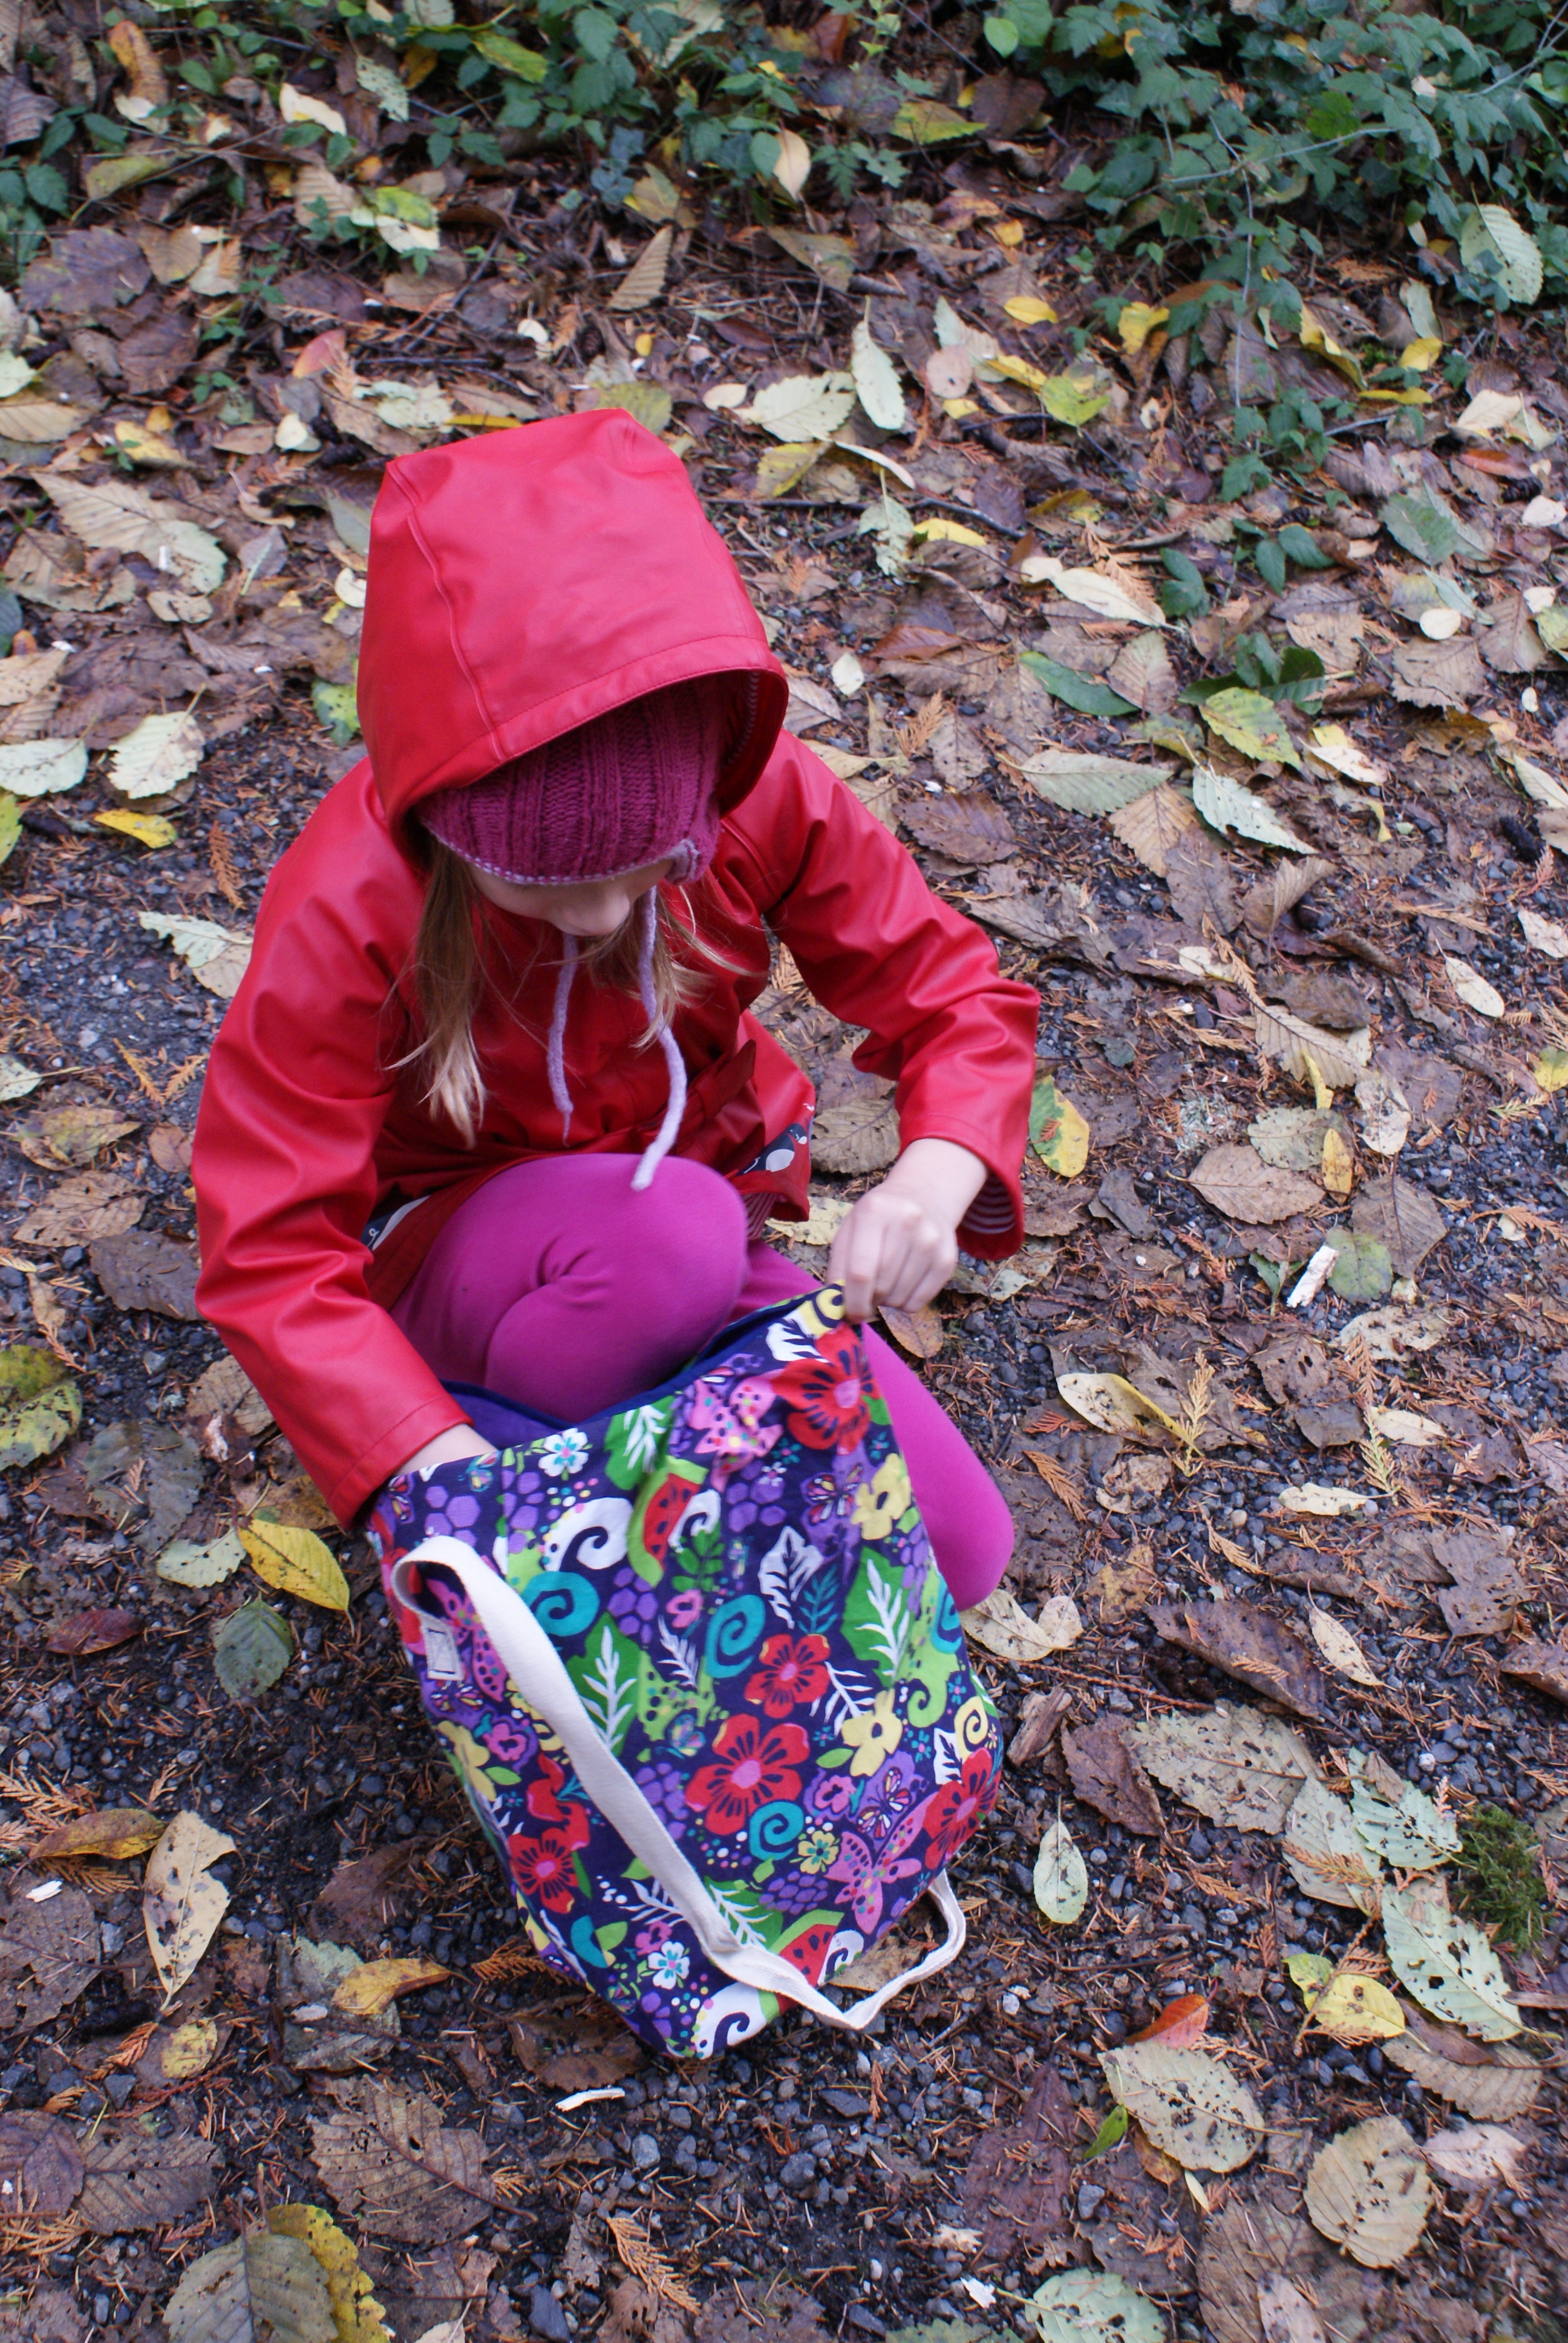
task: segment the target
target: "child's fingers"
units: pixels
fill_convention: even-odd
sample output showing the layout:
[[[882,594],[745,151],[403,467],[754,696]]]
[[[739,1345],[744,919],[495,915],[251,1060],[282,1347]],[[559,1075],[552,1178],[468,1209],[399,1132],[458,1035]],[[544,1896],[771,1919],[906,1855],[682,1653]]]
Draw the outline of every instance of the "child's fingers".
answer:
[[[829,1252],[829,1276],[842,1288],[846,1317],[857,1322],[869,1316],[876,1304],[881,1272],[885,1230],[884,1215],[867,1207],[874,1204],[874,1195],[857,1205],[840,1226]]]
[[[907,1246],[896,1271],[879,1298],[892,1306],[907,1310],[918,1309],[932,1299],[948,1280],[956,1261],[957,1246],[944,1239],[940,1230],[928,1231],[922,1242]]]

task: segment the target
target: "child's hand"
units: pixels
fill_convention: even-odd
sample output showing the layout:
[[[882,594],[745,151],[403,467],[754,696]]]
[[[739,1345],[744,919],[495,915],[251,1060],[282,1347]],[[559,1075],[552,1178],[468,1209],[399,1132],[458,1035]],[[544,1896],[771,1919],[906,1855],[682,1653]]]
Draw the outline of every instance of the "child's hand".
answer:
[[[424,1445],[397,1468],[392,1478],[448,1462],[492,1455],[497,1453],[493,1443],[483,1438],[471,1424],[460,1423],[452,1426]]]
[[[829,1253],[829,1277],[843,1288],[846,1317],[862,1321],[883,1303],[908,1310],[921,1306],[939,1292],[951,1272],[957,1259],[956,1230],[989,1175],[984,1161],[961,1145],[937,1138],[913,1141],[882,1183],[858,1201],[838,1231]]]

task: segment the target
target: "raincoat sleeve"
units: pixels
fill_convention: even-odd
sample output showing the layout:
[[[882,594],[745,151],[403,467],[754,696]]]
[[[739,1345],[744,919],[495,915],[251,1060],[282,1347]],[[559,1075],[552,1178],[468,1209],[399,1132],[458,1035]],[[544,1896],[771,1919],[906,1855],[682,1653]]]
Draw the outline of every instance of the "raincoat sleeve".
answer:
[[[984,1161],[990,1173],[957,1234],[970,1255],[996,1260],[1017,1250],[1023,1233],[1020,1181],[1035,1070],[1038,994],[1001,976],[995,948],[982,930],[940,901],[894,836],[819,759],[784,734],[762,779],[729,823],[752,858],[755,899],[817,998],[841,1020],[870,1029],[854,1056],[859,1069],[894,1081],[901,1143],[937,1137],[961,1144]]]
[[[250,966],[221,1026],[206,1074],[193,1155],[202,1264],[196,1301],[259,1391],[311,1477],[344,1524],[407,1458],[439,1433],[468,1419],[365,1287],[368,1252],[360,1238],[377,1197],[373,1152],[394,1089],[384,1061],[384,1023],[394,972],[363,939],[378,931],[374,911],[347,888],[343,900],[295,888],[286,860],[264,901]]]

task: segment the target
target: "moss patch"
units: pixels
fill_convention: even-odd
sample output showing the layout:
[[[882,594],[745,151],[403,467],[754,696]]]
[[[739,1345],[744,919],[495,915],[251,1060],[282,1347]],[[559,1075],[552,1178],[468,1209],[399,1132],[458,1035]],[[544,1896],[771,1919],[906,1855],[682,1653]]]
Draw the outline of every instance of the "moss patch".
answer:
[[[1461,1852],[1455,1859],[1461,1907],[1472,1917],[1493,1928],[1499,1939],[1520,1951],[1531,1951],[1543,1935],[1549,1902],[1538,1863],[1539,1849],[1534,1833],[1527,1823],[1495,1805],[1479,1806],[1462,1826]]]

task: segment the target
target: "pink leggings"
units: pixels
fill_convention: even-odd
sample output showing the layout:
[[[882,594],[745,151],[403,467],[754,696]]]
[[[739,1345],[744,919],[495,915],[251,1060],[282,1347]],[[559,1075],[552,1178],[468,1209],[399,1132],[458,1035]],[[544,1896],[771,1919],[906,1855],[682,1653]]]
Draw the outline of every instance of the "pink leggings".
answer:
[[[677,1156],[664,1160],[648,1191],[632,1191],[630,1155],[583,1154],[522,1163],[490,1179],[446,1224],[391,1314],[429,1366],[445,1381],[477,1384],[539,1412],[577,1421],[665,1381],[735,1318],[813,1288],[813,1280],[764,1243],[748,1244],[744,1207],[734,1187],[714,1172]],[[870,1329],[862,1330],[940,1569],[960,1610],[977,1603],[998,1584],[1012,1548],[1013,1528],[1005,1502],[980,1459],[911,1368]]]

